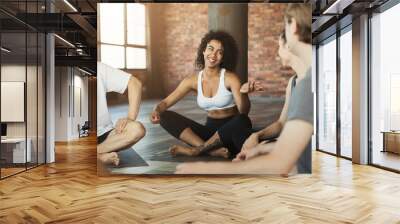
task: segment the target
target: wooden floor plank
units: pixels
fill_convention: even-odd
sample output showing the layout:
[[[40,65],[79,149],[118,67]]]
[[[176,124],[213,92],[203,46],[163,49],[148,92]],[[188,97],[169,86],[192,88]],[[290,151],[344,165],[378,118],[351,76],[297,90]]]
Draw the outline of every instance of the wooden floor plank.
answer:
[[[7,179],[0,182],[0,223],[115,223],[283,223],[400,223],[400,204],[396,198],[400,198],[400,175],[368,166],[354,165],[349,161],[318,152],[313,152],[313,175],[299,175],[287,178],[272,176],[187,176],[183,177],[163,176],[130,176],[98,177],[96,173],[96,160],[88,160],[95,155],[95,137],[91,137],[65,145],[57,145],[57,163],[40,167]]]

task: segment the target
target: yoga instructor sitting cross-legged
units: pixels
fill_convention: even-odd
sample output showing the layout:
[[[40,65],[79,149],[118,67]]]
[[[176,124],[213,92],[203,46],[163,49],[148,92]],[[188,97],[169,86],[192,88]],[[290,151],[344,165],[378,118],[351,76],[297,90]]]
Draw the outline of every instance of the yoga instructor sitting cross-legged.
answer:
[[[251,129],[251,122],[247,115],[250,109],[249,99],[246,91],[240,92],[241,84],[238,75],[232,72],[236,65],[238,52],[236,43],[232,36],[225,32],[221,31],[211,31],[202,38],[197,54],[196,67],[200,69],[199,73],[186,77],[173,92],[156,106],[151,114],[150,119],[152,123],[160,123],[164,129],[176,138],[190,146],[179,145],[175,145],[170,148],[170,152],[173,156],[178,155],[195,156],[205,153],[215,156],[227,157],[231,156],[233,157],[240,152],[241,146],[248,136],[239,136],[239,138],[232,139],[232,132],[242,129]],[[197,102],[199,106],[207,112],[207,121],[204,125],[190,119],[168,109],[191,91],[197,92]],[[250,90],[254,89],[254,84],[248,84],[251,86]]]

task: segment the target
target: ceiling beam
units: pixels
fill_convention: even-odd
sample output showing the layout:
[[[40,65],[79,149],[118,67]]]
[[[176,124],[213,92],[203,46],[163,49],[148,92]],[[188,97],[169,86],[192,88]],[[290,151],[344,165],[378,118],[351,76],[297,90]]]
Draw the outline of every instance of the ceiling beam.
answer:
[[[82,15],[78,14],[67,14],[67,16],[84,30],[88,35],[96,40],[97,35],[97,31]]]

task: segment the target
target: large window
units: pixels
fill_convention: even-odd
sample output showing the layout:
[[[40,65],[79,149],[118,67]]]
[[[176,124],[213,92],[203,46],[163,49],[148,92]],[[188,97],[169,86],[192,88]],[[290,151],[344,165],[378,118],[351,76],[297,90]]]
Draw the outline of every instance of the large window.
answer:
[[[400,68],[399,58],[400,46],[398,41],[400,37],[397,27],[400,20],[400,3],[382,13],[374,15],[371,20],[372,37],[371,60],[371,97],[370,101],[371,115],[371,120],[372,160],[373,164],[387,167],[393,169],[400,170],[400,134]],[[388,133],[388,139],[384,140],[384,132]]]
[[[320,44],[318,50],[318,109],[318,149],[324,151],[332,153],[336,153],[336,83],[336,40],[334,35],[324,43]]]
[[[125,3],[100,4],[99,12],[100,22],[100,60],[105,63],[117,68],[130,69],[146,69],[147,65],[146,28],[146,8],[144,4],[134,3],[127,4]]]
[[[319,45],[317,54],[318,80],[317,104],[318,116],[318,137],[317,141],[319,150],[337,155],[346,158],[352,158],[352,66],[352,26],[350,24],[334,35],[323,41]]]
[[[351,26],[349,26],[339,38],[340,48],[340,113],[340,154],[345,157],[352,158],[352,35]]]

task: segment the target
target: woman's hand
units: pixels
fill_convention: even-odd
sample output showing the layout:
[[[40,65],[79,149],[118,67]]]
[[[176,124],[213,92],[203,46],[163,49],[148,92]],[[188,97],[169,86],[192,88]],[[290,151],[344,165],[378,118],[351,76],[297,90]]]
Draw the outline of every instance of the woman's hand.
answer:
[[[249,81],[245,83],[241,86],[240,91],[241,93],[245,93],[246,94],[251,93],[255,91],[262,91],[265,89],[260,85],[262,84],[258,81]]]
[[[156,124],[160,123],[160,114],[157,110],[153,110],[150,116],[150,121],[154,124]]]

